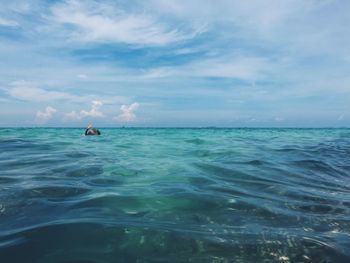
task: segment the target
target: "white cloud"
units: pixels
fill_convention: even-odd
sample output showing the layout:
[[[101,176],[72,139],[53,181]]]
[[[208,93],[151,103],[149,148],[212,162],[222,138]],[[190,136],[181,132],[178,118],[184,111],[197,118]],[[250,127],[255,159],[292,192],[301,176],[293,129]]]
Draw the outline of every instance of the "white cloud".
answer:
[[[267,33],[277,27],[282,23],[287,21],[292,16],[296,13],[308,10],[308,6],[312,6],[312,3],[308,4],[304,1],[286,0],[285,1],[267,0],[263,1],[259,0],[244,1],[236,0],[224,0],[218,1],[213,4],[212,1],[194,0],[190,1],[184,0],[151,0],[151,7],[147,4],[144,6],[149,10],[152,8],[160,13],[170,16],[174,16],[189,23],[193,23],[196,21],[205,21],[210,24],[225,24],[230,26],[234,25],[236,33],[239,28],[249,29],[247,33]]]
[[[179,20],[188,24],[193,24],[197,21],[205,21],[210,29],[220,32],[219,41],[223,39],[232,40],[232,47],[235,47],[235,42],[244,41],[248,46],[265,47],[291,54],[298,57],[307,56],[311,53],[316,54],[340,54],[342,58],[345,52],[349,55],[349,44],[350,40],[347,25],[350,21],[349,10],[349,3],[331,0],[320,1],[316,0],[305,1],[301,0],[253,0],[249,1],[231,0],[222,0],[217,2],[198,0],[149,0],[144,5],[146,10],[150,11],[154,10],[164,16],[175,17]],[[218,41],[214,37],[213,42]],[[232,48],[227,45],[228,49]]]
[[[57,111],[56,109],[50,106],[46,107],[45,111],[38,111],[36,115],[36,120],[41,123],[44,123],[51,119],[54,113],[58,112]]]
[[[46,102],[42,106],[51,105],[57,107],[60,112],[66,107],[67,118],[73,119],[86,118],[99,112],[101,108],[90,109],[90,102],[96,99],[103,102],[102,112],[107,115],[122,104],[130,106],[136,93],[144,101],[154,100],[162,106],[152,115],[156,116],[169,107],[189,111],[195,107],[210,104],[213,111],[217,108],[239,108],[244,113],[262,119],[254,113],[269,111],[270,116],[263,116],[270,121],[277,121],[283,115],[289,123],[298,112],[306,112],[305,116],[317,115],[322,102],[333,115],[328,117],[340,124],[347,119],[340,114],[346,112],[350,94],[348,72],[350,57],[350,41],[347,25],[350,21],[349,4],[331,0],[320,1],[286,0],[253,0],[249,1],[229,0],[212,1],[202,0],[136,0],[131,3],[127,0],[66,1],[60,0],[34,6],[30,1],[31,15],[22,15],[2,6],[0,12],[0,17],[8,19],[3,24],[15,26],[16,20],[20,25],[16,30],[18,36],[34,36],[29,38],[12,38],[1,43],[0,56],[5,63],[1,69],[2,84],[16,77],[41,82],[37,85],[26,82],[17,82],[0,91],[9,102],[4,111],[9,115],[16,110],[16,104],[24,113],[37,102]],[[203,24],[211,32],[187,43],[178,41],[190,39]],[[196,99],[198,103],[181,108],[175,102],[181,98]],[[149,46],[172,44],[163,48],[135,50],[135,45]],[[127,94],[128,99],[116,101],[112,94]],[[246,81],[220,80],[207,80],[206,77],[231,78]],[[114,45],[109,43],[124,43],[134,45],[129,47]],[[66,43],[67,38],[82,42]],[[37,29],[47,25],[46,33]],[[170,94],[172,103],[165,104]],[[256,79],[256,87],[248,84]],[[13,0],[3,5],[23,1]],[[245,101],[242,105],[237,106],[238,101]],[[237,101],[228,105],[227,100]],[[98,45],[107,41],[110,45]],[[20,103],[13,98],[25,101]],[[316,105],[313,109],[308,105]]]
[[[8,27],[15,27],[19,26],[18,22],[14,20],[6,19],[0,17],[0,28],[1,26]]]
[[[6,3],[0,3],[2,4],[1,7],[3,12],[8,14],[13,12],[16,13],[23,14],[27,13],[37,4],[36,1],[37,0],[32,1],[31,0],[29,4],[29,1],[17,0],[13,0],[9,1],[6,1]]]
[[[78,113],[76,111],[72,111],[66,114],[64,119],[69,120],[80,120],[87,117],[98,118],[102,118],[106,116],[98,109],[104,104],[101,101],[95,100],[91,102],[93,103],[92,104],[90,111],[82,110]]]
[[[179,70],[176,68],[166,67],[162,67],[164,68],[155,68],[145,71],[142,72],[140,76],[140,78],[149,79],[165,78],[166,77],[177,75],[179,74]]]
[[[245,80],[254,80],[259,77],[270,69],[270,63],[267,59],[256,57],[252,57],[232,56],[228,55],[225,57],[200,59],[196,61],[177,67],[171,67],[155,68],[150,70],[142,75],[141,78],[161,78],[173,76],[196,77],[208,77],[231,78],[235,78]]]
[[[69,100],[74,99],[74,96],[64,92],[54,91],[50,91],[36,87],[34,84],[26,81],[16,81],[11,83],[9,88],[5,89],[8,94],[9,95],[14,98],[27,101],[40,102],[44,101],[61,100]]]
[[[31,102],[50,102],[59,100],[72,102],[79,103],[85,103],[93,101],[102,101],[107,104],[116,103],[128,103],[129,97],[119,96],[97,95],[91,94],[83,96],[78,96],[67,92],[63,92],[55,90],[49,90],[38,87],[36,84],[27,81],[19,80],[11,83],[6,87],[0,89],[7,93],[10,97],[21,100]]]
[[[256,78],[266,67],[267,62],[265,59],[252,57],[239,57],[229,59],[231,58],[210,59],[193,63],[190,67],[194,75],[205,77],[212,77],[235,78],[248,80]]]
[[[136,116],[135,112],[139,107],[139,103],[135,102],[130,105],[122,105],[120,108],[120,110],[123,112],[118,116],[115,118],[119,121],[126,122],[131,122],[136,120]]]
[[[66,114],[65,115],[64,119],[67,120],[80,120],[81,118],[81,117],[76,111],[72,111]]]
[[[89,117],[99,118],[104,117],[104,114],[98,109],[104,104],[100,101],[94,100],[96,101],[92,101],[92,106],[90,110],[90,111],[81,110],[80,115],[82,118]]]
[[[85,74],[80,74],[79,73],[78,78],[83,79],[84,79],[84,80],[88,78],[89,77]]]
[[[201,28],[182,30],[178,28],[173,28],[158,19],[150,14],[146,14],[141,11],[133,13],[126,12],[114,4],[109,2],[103,3],[92,1],[81,1],[69,0],[52,7],[52,20],[57,23],[63,25],[70,25],[69,31],[73,40],[87,42],[113,42],[140,45],[163,45],[193,38],[198,34],[202,33],[203,29]]]

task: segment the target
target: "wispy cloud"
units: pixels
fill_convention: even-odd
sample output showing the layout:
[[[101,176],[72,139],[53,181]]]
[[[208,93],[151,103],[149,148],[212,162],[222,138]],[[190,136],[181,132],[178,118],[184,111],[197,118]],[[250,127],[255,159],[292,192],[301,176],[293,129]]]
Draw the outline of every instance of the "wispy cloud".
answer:
[[[253,80],[261,76],[267,71],[270,70],[270,63],[267,59],[258,57],[226,56],[228,57],[210,58],[198,59],[198,60],[184,65],[173,67],[164,67],[151,69],[143,74],[140,78],[146,78],[150,79],[155,78],[178,77],[178,76],[187,77],[205,77],[228,78],[232,78],[246,80]]]
[[[21,100],[27,101],[40,102],[58,100],[69,100],[75,98],[71,94],[63,92],[57,91],[51,91],[40,88],[39,88],[34,84],[30,82],[24,81],[15,81],[10,84],[8,88],[5,89],[8,95],[9,95],[14,98]]]
[[[0,28],[1,26],[6,27],[15,27],[19,26],[18,22],[14,20],[2,18],[0,16]]]
[[[256,78],[260,74],[267,69],[267,60],[262,58],[254,57],[235,57],[230,59],[231,58],[210,59],[193,63],[190,67],[194,75],[205,77],[211,77],[232,78],[243,79],[248,80]]]
[[[87,78],[88,80],[88,76],[85,74],[79,74],[77,77],[80,79],[86,80]]]
[[[70,32],[70,38],[76,41],[91,42],[112,42],[146,46],[161,45],[177,42],[192,38],[203,31],[203,29],[182,30],[178,28],[174,28],[159,20],[154,16],[140,12],[130,13],[126,12],[117,5],[110,2],[103,3],[95,1],[83,1],[67,0],[52,7],[52,20],[57,23],[63,25],[67,25],[71,29],[64,28]]]
[[[285,120],[283,117],[278,117],[278,116],[273,119],[277,122],[281,122]]]
[[[24,14],[30,11],[31,7],[32,6],[34,5],[36,0],[32,1],[33,2],[28,1],[14,0],[10,1],[6,1],[6,5],[5,3],[2,3],[2,10],[7,13],[13,13]]]
[[[90,94],[83,96],[82,95],[78,96],[67,92],[57,91],[62,87],[56,87],[55,90],[51,90],[38,87],[38,85],[34,83],[29,81],[20,80],[12,82],[8,85],[6,87],[0,88],[2,90],[11,97],[20,100],[31,102],[46,102],[63,101],[67,101],[77,103],[84,103],[94,101],[96,101],[96,106],[99,102],[107,104],[121,103],[125,103],[129,101],[129,97],[122,96],[112,95],[114,96],[102,95]]]
[[[342,114],[338,116],[337,120],[339,121],[343,121],[344,119],[344,114]]]
[[[139,103],[136,102],[129,105],[123,105],[120,107],[120,111],[121,109],[122,113],[116,117],[117,120],[123,122],[131,122],[136,120],[136,116],[135,111],[137,111],[139,107]]]
[[[40,123],[45,123],[50,120],[53,116],[53,114],[57,112],[58,111],[54,108],[50,106],[49,106],[47,107],[46,107],[45,111],[38,111],[36,115],[36,121]]]

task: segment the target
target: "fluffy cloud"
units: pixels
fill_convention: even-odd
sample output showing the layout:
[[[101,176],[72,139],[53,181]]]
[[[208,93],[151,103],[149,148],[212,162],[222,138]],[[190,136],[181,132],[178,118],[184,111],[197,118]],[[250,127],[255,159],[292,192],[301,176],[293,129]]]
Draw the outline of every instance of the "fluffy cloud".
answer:
[[[80,120],[81,118],[81,116],[76,111],[72,111],[70,112],[66,114],[65,113],[65,118],[63,119],[68,120]]]
[[[173,28],[158,19],[154,16],[139,11],[134,13],[127,12],[110,2],[103,3],[92,1],[80,1],[70,0],[58,4],[52,7],[52,20],[58,24],[65,25],[69,25],[69,31],[73,39],[78,41],[95,42],[112,42],[139,45],[163,45],[189,39],[201,33],[202,29],[179,30],[178,28]]]
[[[131,122],[136,120],[136,116],[135,112],[139,107],[139,103],[135,102],[130,105],[122,105],[120,108],[120,110],[123,112],[116,118],[118,121],[127,122]]]
[[[44,123],[51,119],[54,113],[58,112],[57,111],[56,109],[50,106],[46,107],[45,111],[38,111],[36,115],[36,120],[41,123]]]
[[[82,117],[83,118],[88,117],[99,118],[104,117],[104,114],[98,109],[104,104],[100,101],[94,100],[96,101],[92,101],[92,106],[90,110],[90,111],[81,110],[80,114]]]
[[[89,111],[83,110],[80,111],[80,113],[75,112],[77,111],[72,111],[68,113],[65,115],[65,119],[74,120],[80,120],[87,117],[98,118],[102,118],[106,116],[98,109],[104,104],[101,101],[95,100],[91,102],[93,103],[92,104],[91,108]]]

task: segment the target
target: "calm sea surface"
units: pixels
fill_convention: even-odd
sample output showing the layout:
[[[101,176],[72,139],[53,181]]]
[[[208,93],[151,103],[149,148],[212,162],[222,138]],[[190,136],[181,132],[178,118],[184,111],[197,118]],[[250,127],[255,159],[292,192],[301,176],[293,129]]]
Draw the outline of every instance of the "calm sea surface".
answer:
[[[84,129],[0,129],[0,263],[59,262],[63,263],[132,262],[324,262],[350,262],[350,129],[135,129],[101,129],[102,136],[81,136]]]

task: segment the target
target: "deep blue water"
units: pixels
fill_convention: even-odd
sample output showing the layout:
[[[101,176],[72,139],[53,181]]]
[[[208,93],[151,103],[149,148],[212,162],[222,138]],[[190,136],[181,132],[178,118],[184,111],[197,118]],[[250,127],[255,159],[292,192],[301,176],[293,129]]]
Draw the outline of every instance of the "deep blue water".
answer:
[[[102,136],[81,136],[83,129],[0,129],[0,263],[35,262],[45,263],[58,262],[64,263],[131,262],[346,262],[350,262],[350,129],[135,129],[102,129]]]

